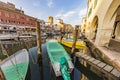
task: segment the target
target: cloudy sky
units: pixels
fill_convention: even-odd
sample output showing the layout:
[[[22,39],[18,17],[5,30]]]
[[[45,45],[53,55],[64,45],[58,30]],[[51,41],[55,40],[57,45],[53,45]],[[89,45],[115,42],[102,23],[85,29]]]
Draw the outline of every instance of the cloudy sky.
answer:
[[[87,0],[0,0],[0,1],[9,2],[7,1],[14,3],[18,9],[19,8],[22,7],[22,9],[26,12],[24,13],[34,17],[45,20],[46,22],[48,17],[49,16],[53,16],[55,21],[58,18],[64,19],[62,20],[66,23],[72,24],[73,26],[77,24],[81,24],[81,21],[84,16],[86,16],[87,4]]]

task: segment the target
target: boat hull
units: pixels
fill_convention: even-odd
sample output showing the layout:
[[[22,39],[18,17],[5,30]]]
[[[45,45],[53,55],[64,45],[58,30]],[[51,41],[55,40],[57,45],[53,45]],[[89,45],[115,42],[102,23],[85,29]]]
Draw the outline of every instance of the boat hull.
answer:
[[[47,47],[48,55],[50,59],[50,62],[52,66],[56,76],[59,77],[57,76],[61,76],[60,67],[60,63],[59,62],[61,57],[65,57],[67,61],[69,68],[70,71],[69,72],[71,73],[74,67],[71,60],[70,56],[68,54],[62,46],[61,44],[60,44],[56,41],[49,41],[51,42],[47,42]]]
[[[68,46],[66,47],[72,48],[73,42],[73,40],[66,39],[62,39],[62,41],[59,40],[57,41],[63,45]],[[85,49],[86,48],[85,43],[81,41],[77,41],[76,44],[75,48],[78,49]]]
[[[29,55],[26,49],[23,49],[19,51],[14,54],[1,62],[0,65],[1,71],[3,72],[5,79],[6,80],[18,80],[23,79],[21,80],[26,80],[27,72],[29,69]]]

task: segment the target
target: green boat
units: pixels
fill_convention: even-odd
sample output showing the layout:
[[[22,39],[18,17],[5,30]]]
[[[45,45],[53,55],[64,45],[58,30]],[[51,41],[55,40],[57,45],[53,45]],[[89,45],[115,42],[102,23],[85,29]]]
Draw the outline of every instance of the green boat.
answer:
[[[19,51],[14,54],[1,62],[0,65],[1,70],[0,71],[0,80],[28,80],[27,75],[27,74],[29,67],[29,55],[26,49],[23,49]]]
[[[61,76],[65,79],[63,80],[70,80],[70,76],[69,73],[71,73],[74,67],[70,57],[63,47],[61,47],[63,46],[56,41],[52,40],[46,43],[47,44],[47,48],[49,59],[50,57],[50,62],[55,73],[56,77]]]

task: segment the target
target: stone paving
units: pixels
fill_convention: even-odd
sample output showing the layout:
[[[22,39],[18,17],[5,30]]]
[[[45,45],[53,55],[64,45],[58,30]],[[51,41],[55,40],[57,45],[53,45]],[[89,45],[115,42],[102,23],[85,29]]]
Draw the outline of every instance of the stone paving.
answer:
[[[120,71],[120,53],[109,49],[104,47],[98,47],[101,52],[102,50],[103,55],[104,53],[104,58],[106,59],[115,67]]]
[[[109,48],[110,49],[116,51],[120,53],[120,40],[112,39],[111,39],[108,46]]]

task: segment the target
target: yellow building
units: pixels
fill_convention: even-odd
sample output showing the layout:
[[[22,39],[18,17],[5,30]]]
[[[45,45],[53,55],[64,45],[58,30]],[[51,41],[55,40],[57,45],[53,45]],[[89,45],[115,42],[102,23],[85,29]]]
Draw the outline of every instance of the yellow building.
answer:
[[[85,35],[89,40],[91,44],[88,44],[91,50],[95,55],[98,59],[98,56],[116,68],[120,71],[120,58],[119,60],[120,56],[120,0],[88,0],[88,5],[86,18],[86,22],[84,22],[84,17],[83,19],[82,28],[84,29],[83,27],[85,23],[86,24],[85,28]]]
[[[86,18],[85,16],[82,20],[81,31],[81,32],[85,33],[86,23]]]
[[[86,20],[85,34],[88,38],[88,39],[92,40],[95,44],[96,45],[100,46],[104,46],[108,45],[111,39],[114,38],[114,40],[120,41],[120,0],[88,0],[88,6]],[[83,22],[82,26],[82,28],[84,24]]]
[[[56,25],[60,28],[64,28],[64,24],[62,19],[58,19],[53,23]]]
[[[48,22],[51,24],[53,24],[53,17],[51,16],[48,17]]]
[[[66,27],[67,32],[73,32],[74,29],[71,24],[67,24]]]

